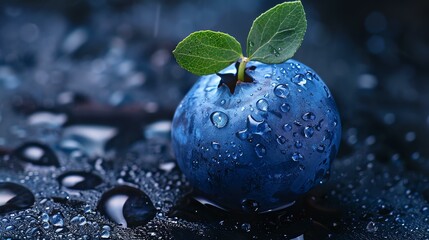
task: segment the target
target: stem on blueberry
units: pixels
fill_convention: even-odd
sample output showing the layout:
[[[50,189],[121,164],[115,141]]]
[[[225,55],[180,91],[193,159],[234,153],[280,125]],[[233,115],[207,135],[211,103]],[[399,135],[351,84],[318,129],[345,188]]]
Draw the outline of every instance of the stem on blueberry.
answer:
[[[245,78],[245,71],[247,63],[251,60],[250,59],[246,57],[242,57],[241,60],[238,71],[238,78],[237,76],[238,81],[244,82]]]

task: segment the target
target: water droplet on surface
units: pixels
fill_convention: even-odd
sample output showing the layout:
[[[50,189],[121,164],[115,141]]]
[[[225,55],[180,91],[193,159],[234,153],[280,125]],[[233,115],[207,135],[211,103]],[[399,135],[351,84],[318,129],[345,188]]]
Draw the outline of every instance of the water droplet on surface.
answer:
[[[222,128],[225,127],[228,122],[229,118],[228,117],[225,113],[219,111],[215,111],[217,112],[212,113],[210,118],[212,122],[213,125],[218,128]]]
[[[295,147],[299,149],[299,148],[303,148],[301,147],[303,146],[301,141],[297,140],[295,142]]]
[[[221,147],[220,143],[213,141],[212,144],[211,143],[213,149],[215,150],[219,150]]]
[[[223,99],[224,100],[221,100],[220,104],[223,105],[227,102]]]
[[[256,105],[259,110],[262,111],[266,112],[268,109],[268,103],[265,99],[261,99],[257,101]]]
[[[284,144],[287,140],[285,137],[280,135],[281,136],[276,137],[278,138],[276,139],[278,144]]]
[[[73,125],[64,129],[62,142],[69,141],[74,141],[78,143],[85,152],[87,154],[90,156],[101,156],[105,153],[104,149],[104,145],[111,139],[117,135],[118,129],[109,126],[95,125]]]
[[[283,128],[285,131],[290,132],[292,130],[292,126],[289,124],[285,124],[283,127]]]
[[[371,221],[367,224],[366,229],[367,231],[372,233],[377,231],[378,229],[378,228],[374,222]]]
[[[110,238],[111,234],[111,232],[110,234],[111,230],[110,226],[106,225],[105,225],[102,227],[102,231],[100,236],[102,239],[106,239]]]
[[[279,50],[275,48],[272,46],[270,46],[272,52],[275,57],[279,57],[280,55],[280,54]]]
[[[244,140],[248,139],[253,135],[258,135],[264,137],[268,134],[271,130],[270,126],[264,121],[266,120],[259,121],[255,120],[251,115],[248,115],[247,122],[247,128],[243,130],[236,133],[236,135],[239,139]]]
[[[245,140],[249,138],[249,133],[248,135],[247,130],[243,130],[238,132],[237,131],[236,136],[241,140]]]
[[[272,77],[272,75],[270,74],[266,74],[265,73],[264,78],[268,79]]]
[[[261,144],[256,144],[255,149],[255,151],[257,155],[259,158],[263,158],[266,154],[266,150],[265,146],[264,146]]]
[[[42,213],[41,218],[43,223],[44,222],[48,222],[49,220],[49,215],[46,213]]]
[[[60,214],[62,213],[57,213],[53,215],[51,219],[51,224],[55,226],[56,227],[63,227],[64,225],[64,220],[62,215]]]
[[[301,74],[298,74],[296,75],[290,80],[294,83],[300,86],[304,86],[307,82],[306,78],[303,78],[305,77]]]
[[[327,97],[328,98],[332,97],[331,96],[329,89],[328,90],[327,86],[323,86],[324,89]]]
[[[250,232],[251,230],[251,225],[248,223],[244,223],[241,225],[241,229],[246,232]]]
[[[311,81],[312,79],[313,81],[313,74],[311,72],[307,72],[305,75],[305,77],[306,79]]]
[[[249,213],[256,213],[259,209],[259,205],[256,201],[249,199],[244,199],[241,204],[242,208],[243,211]]]
[[[101,213],[109,218],[113,221],[125,227],[135,227],[144,225],[154,217],[156,213],[156,209],[148,196],[140,190],[136,188],[128,186],[118,186],[105,192],[102,196],[98,204],[97,208]]]
[[[58,158],[51,148],[46,145],[36,142],[27,142],[20,146],[14,151],[14,155],[22,161],[35,165],[44,166],[59,166]]]
[[[311,138],[314,134],[314,128],[310,126],[308,126],[304,128],[303,133],[304,131],[304,136],[307,138]]]
[[[285,98],[289,96],[290,92],[289,87],[287,85],[283,84],[281,84],[277,85],[274,89],[274,93],[277,97],[281,98]]]
[[[316,118],[315,114],[311,112],[309,112],[305,113],[302,117],[302,118],[304,121],[308,121],[315,120]]]
[[[280,110],[285,113],[290,111],[290,107],[291,108],[289,104],[285,103],[283,103],[282,105],[281,103]]]
[[[71,171],[61,175],[57,178],[60,185],[68,189],[75,190],[89,190],[94,189],[98,186],[103,183],[103,180],[99,176],[89,172],[77,171]]]
[[[25,187],[11,182],[0,182],[0,214],[2,214],[14,211],[25,209],[30,207],[34,204],[35,198],[31,191]]]
[[[323,119],[318,122],[318,123],[315,127],[316,130],[319,131],[322,129],[322,124],[324,120],[325,119]]]
[[[321,144],[316,148],[317,152],[322,153],[325,151],[325,146],[322,144]]]
[[[304,158],[300,153],[296,152],[294,153],[293,153],[291,158],[292,160],[297,162],[298,161],[304,160],[302,159]]]

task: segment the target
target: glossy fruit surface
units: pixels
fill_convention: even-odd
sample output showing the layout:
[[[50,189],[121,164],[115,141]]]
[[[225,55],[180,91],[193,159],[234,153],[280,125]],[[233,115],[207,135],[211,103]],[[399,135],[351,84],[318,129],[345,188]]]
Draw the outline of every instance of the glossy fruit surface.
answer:
[[[249,62],[247,73],[254,81],[249,83],[239,82],[233,94],[226,85],[219,85],[221,78],[217,75],[202,76],[185,97],[177,109],[173,120],[172,133],[172,145],[180,168],[194,187],[209,200],[231,211],[246,212],[263,212],[277,209],[292,203],[296,198],[327,179],[331,162],[335,157],[339,146],[341,131],[340,117],[334,100],[326,85],[314,71],[301,63],[293,60],[289,60],[283,64],[269,65],[256,62]],[[236,73],[234,66],[230,66],[221,73]]]

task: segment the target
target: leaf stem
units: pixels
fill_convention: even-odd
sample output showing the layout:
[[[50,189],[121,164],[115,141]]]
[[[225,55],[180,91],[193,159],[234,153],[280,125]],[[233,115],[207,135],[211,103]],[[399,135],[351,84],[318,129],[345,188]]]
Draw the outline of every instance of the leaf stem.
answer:
[[[245,78],[244,79],[245,74],[245,71],[247,63],[251,60],[250,59],[246,57],[242,57],[241,60],[238,71],[238,75],[237,77],[238,81],[244,82]]]

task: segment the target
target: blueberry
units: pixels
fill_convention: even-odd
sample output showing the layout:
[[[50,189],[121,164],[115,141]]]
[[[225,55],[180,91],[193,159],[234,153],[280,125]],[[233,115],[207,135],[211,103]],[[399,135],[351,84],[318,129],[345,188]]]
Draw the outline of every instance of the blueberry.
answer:
[[[330,164],[335,157],[339,146],[341,131],[340,117],[335,102],[326,85],[314,71],[303,64],[293,60],[289,60],[281,64],[266,64],[250,61],[246,73],[254,80],[250,82],[238,82],[233,93],[227,85],[219,84],[222,78],[214,74],[201,77],[185,97],[177,109],[172,124],[172,146],[180,168],[198,192],[222,207],[237,212],[264,212],[290,205],[300,196],[315,186],[324,182],[329,174]],[[236,69],[232,65],[221,72],[236,74]]]

